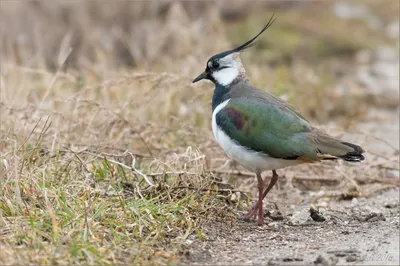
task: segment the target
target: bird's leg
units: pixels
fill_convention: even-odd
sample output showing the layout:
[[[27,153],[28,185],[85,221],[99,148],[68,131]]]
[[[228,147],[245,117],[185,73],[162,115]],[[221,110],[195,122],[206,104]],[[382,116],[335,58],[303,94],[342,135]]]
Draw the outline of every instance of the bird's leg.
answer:
[[[258,203],[258,225],[261,226],[264,224],[263,209],[263,203],[262,205],[263,197],[264,183],[260,172],[256,172],[258,184],[259,193],[258,191],[259,196]]]
[[[266,196],[275,184],[277,181],[279,176],[278,175],[275,170],[272,170],[273,174],[268,186],[262,195],[261,204],[262,207],[262,201]],[[244,218],[247,219],[247,220],[252,218],[252,217],[257,215],[257,212],[256,212],[259,207],[260,199],[259,199],[250,209]]]
[[[264,199],[269,192],[275,184],[277,181],[279,176],[278,175],[275,170],[272,170],[273,174],[268,186],[266,190],[264,191],[262,199]]]
[[[257,172],[256,175],[257,179],[258,195],[258,201],[250,208],[248,212],[244,217],[245,220],[249,220],[254,217],[255,219],[257,216],[257,209],[258,211],[258,215],[260,218],[260,213],[263,218],[262,211],[262,200],[264,184],[262,177],[260,172]],[[259,207],[257,206],[261,206],[261,208]]]

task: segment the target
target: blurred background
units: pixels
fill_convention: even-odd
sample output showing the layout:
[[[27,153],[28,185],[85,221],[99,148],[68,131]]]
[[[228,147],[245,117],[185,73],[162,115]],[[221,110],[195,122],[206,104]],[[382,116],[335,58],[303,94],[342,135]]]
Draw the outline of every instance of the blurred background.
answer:
[[[279,95],[284,95],[288,98],[299,98],[299,104],[305,99],[315,101],[308,96],[332,91],[334,86],[339,87],[337,93],[370,95],[385,93],[385,101],[393,100],[397,94],[398,81],[399,3],[395,0],[376,1],[372,0],[348,1],[212,1],[122,1],[117,4],[100,1],[7,1],[1,2],[0,47],[2,72],[13,66],[41,69],[51,72],[59,70],[66,71],[80,78],[79,82],[84,86],[86,81],[106,79],[122,70],[128,73],[148,71],[173,73],[192,78],[205,67],[205,63],[210,56],[239,44],[254,35],[268,20],[272,13],[277,12],[278,22],[262,36],[257,45],[243,55],[245,65],[252,80],[259,86]],[[326,112],[315,113],[319,104],[324,104],[330,115],[342,114],[341,108],[347,108],[346,113],[352,116],[362,115],[365,111],[362,106],[351,103],[341,103],[348,106],[335,106],[330,100],[318,99],[321,103],[308,102],[310,110],[303,110],[320,119],[326,119]]]
[[[214,86],[209,82],[190,83],[205,67],[209,57],[243,43],[256,34],[275,12],[277,21],[241,56],[249,78],[255,85],[288,101],[317,126],[342,139],[359,144],[369,151],[362,168],[326,163],[287,169],[281,176],[287,178],[285,201],[299,204],[310,191],[338,191],[349,198],[348,190],[366,193],[399,184],[399,0],[280,1],[0,1],[0,184],[0,213],[8,218],[0,227],[9,230],[1,232],[0,247],[33,246],[41,254],[18,255],[15,264],[48,263],[73,264],[90,261],[90,256],[70,246],[72,259],[63,260],[66,249],[49,262],[47,250],[57,250],[57,246],[43,240],[64,237],[84,246],[88,243],[80,234],[86,223],[74,213],[82,213],[89,195],[95,209],[104,210],[93,221],[100,222],[91,228],[94,263],[127,263],[124,246],[115,247],[116,242],[130,247],[131,236],[123,228],[134,221],[128,212],[111,196],[127,192],[126,205],[134,206],[144,197],[134,189],[128,193],[122,183],[136,184],[144,188],[143,173],[159,181],[171,182],[176,192],[171,200],[173,208],[194,190],[177,190],[189,186],[210,188],[215,176],[243,191],[255,192],[254,178],[236,179],[229,174],[233,168],[227,163],[227,158],[215,142],[211,132],[211,99]],[[145,209],[138,217],[146,222],[132,225],[147,239],[158,239],[152,230],[163,228],[169,232],[163,221],[149,216]],[[161,209],[160,213],[174,213],[173,230],[182,230],[190,221],[197,221],[197,206],[183,210]],[[155,188],[149,188],[144,196],[152,200],[159,207],[165,205],[163,182]],[[4,264],[10,264],[16,253],[11,248],[0,257]],[[332,178],[334,182],[314,184],[307,176]],[[29,209],[32,221],[44,222],[31,230],[25,218]],[[94,252],[100,247],[109,248],[110,256]],[[47,188],[54,202],[44,198],[42,188]],[[215,207],[215,196],[203,201]],[[106,160],[105,156],[127,167],[123,168]],[[55,234],[52,220],[61,222]],[[102,233],[107,235],[105,242],[98,242]],[[132,158],[139,173],[131,170]],[[139,257],[134,251],[130,256],[134,260]],[[193,222],[193,231],[201,224]],[[55,216],[49,209],[49,205],[56,210]],[[223,172],[209,172],[217,168]],[[188,171],[187,175],[175,174]]]

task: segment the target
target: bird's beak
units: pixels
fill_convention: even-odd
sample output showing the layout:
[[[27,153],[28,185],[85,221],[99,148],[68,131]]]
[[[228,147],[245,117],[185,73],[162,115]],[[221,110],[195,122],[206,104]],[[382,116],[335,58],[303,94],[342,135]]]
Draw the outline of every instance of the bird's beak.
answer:
[[[208,79],[208,73],[204,72],[202,73],[193,80],[192,83],[195,83],[203,79]]]

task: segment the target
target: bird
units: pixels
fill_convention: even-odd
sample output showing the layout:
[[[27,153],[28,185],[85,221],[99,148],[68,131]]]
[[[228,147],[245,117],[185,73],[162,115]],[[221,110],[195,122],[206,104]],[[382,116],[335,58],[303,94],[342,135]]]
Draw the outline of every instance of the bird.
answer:
[[[264,224],[263,210],[262,206],[263,200],[279,178],[276,170],[295,165],[318,162],[324,160],[336,160],[340,159],[350,162],[361,162],[364,158],[363,154],[365,150],[359,146],[333,137],[313,126],[303,115],[287,102],[269,93],[254,86],[248,78],[240,57],[241,52],[252,46],[258,37],[276,21],[273,14],[268,22],[256,36],[236,48],[222,52],[211,57],[207,62],[205,71],[196,77],[191,83],[195,83],[201,80],[209,80],[215,85],[212,100],[212,130],[215,140],[225,152],[229,158],[246,169],[254,173],[257,180],[258,198],[243,218],[247,221],[258,217],[257,222],[260,227]],[[272,171],[272,177],[265,191],[262,175],[266,171]]]

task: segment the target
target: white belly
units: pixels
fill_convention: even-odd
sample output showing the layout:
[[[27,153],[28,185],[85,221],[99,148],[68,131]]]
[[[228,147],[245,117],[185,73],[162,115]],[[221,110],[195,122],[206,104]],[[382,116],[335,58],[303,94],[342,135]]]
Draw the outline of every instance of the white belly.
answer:
[[[216,114],[227,105],[230,99],[228,99],[216,107],[212,115],[212,126],[213,134],[216,140],[225,152],[231,159],[235,161],[248,170],[254,172],[262,172],[268,170],[273,170],[282,168],[299,163],[295,160],[287,160],[272,158],[265,154],[258,152],[252,151],[240,145],[232,139],[219,128],[216,123]]]

